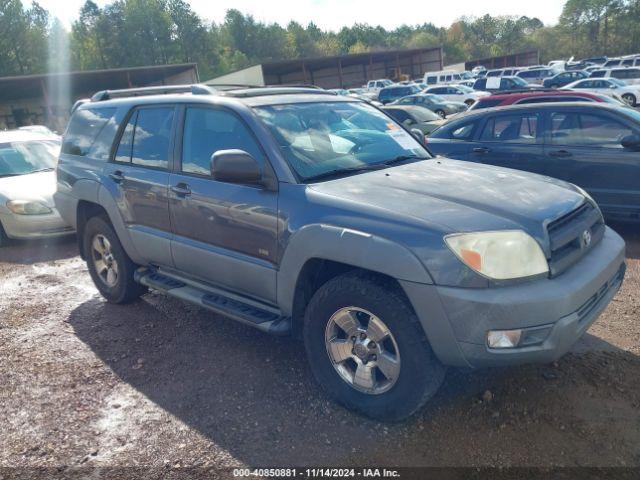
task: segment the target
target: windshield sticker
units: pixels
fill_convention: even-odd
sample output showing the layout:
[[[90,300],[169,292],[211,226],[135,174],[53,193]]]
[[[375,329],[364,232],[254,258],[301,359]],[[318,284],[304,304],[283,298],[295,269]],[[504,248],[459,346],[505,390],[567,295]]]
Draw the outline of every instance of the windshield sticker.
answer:
[[[415,144],[415,139],[410,135],[402,130],[397,130],[387,131],[387,134],[400,146],[405,149],[410,150],[417,148]]]
[[[398,126],[391,122],[386,124],[388,130],[397,130],[398,128]]]

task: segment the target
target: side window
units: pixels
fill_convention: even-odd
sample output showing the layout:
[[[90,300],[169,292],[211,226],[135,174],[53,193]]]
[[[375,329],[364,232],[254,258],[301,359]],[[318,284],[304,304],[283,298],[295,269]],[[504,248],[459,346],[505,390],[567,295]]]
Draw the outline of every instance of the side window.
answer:
[[[577,88],[594,88],[594,83],[596,82],[589,80],[578,83],[578,84],[574,86]]]
[[[131,161],[132,144],[133,140],[133,134],[138,115],[138,111],[134,111],[126,125],[119,142],[115,155],[115,161],[120,162],[130,163]]]
[[[480,138],[481,141],[521,143],[536,143],[538,120],[538,115],[534,114],[526,114],[524,115],[506,115],[492,118],[487,121]]]
[[[252,133],[244,123],[233,113],[218,109],[193,107],[186,110],[183,138],[182,155],[182,172],[204,175],[210,175],[210,161],[213,154],[219,150],[238,149],[243,150],[252,155],[260,164],[264,163],[263,154]]]
[[[623,137],[634,133],[629,127],[617,121],[604,116],[587,114],[569,113],[553,113],[551,117],[551,140],[552,144],[568,145],[589,146],[607,148],[622,148],[620,141]]]
[[[116,108],[88,108],[77,110],[74,114],[66,131],[61,149],[62,153],[80,156],[88,156],[97,137],[116,112]]]
[[[440,94],[444,93],[444,90],[446,89],[440,88],[434,88],[430,90],[429,93],[436,94]]]
[[[590,77],[595,78],[601,78],[605,76],[606,72],[601,70],[599,71],[595,71],[591,73]]]
[[[475,129],[476,124],[474,122],[470,122],[459,126],[454,128],[454,129],[449,131],[448,138],[463,141],[472,139],[473,133]]]
[[[437,82],[437,77],[435,76],[430,76],[428,77],[427,78],[427,84],[436,84]]]
[[[388,113],[396,120],[400,123],[401,123],[410,118],[406,111],[393,109],[394,110],[388,110],[387,113]]]
[[[157,168],[168,168],[169,150],[175,109],[171,107],[140,108],[135,114],[135,128],[132,123],[133,115],[125,130],[116,154],[117,159],[120,154],[120,148],[123,148],[122,155],[125,159],[128,139],[127,131],[133,127],[133,133],[131,143],[131,164]]]

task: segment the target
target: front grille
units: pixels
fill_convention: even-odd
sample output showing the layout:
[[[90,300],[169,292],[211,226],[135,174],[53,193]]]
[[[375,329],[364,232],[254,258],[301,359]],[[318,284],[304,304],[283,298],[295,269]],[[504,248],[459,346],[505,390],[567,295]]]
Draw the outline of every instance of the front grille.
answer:
[[[550,254],[549,263],[550,275],[554,277],[564,272],[583,257],[590,250],[603,239],[605,228],[603,218],[599,211],[589,202],[585,202],[575,210],[564,216],[551,222],[547,227],[550,244]],[[590,241],[586,242],[588,236]]]

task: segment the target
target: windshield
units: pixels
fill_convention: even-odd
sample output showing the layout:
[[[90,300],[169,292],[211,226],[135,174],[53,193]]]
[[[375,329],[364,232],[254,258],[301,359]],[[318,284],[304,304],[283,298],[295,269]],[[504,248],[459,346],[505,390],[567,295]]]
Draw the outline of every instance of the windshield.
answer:
[[[616,78],[610,78],[609,81],[614,84],[618,86],[626,86],[626,83]]]
[[[356,102],[326,102],[322,103],[304,103],[255,107],[255,111],[266,124],[274,136],[290,166],[300,176],[303,181],[333,172],[363,169],[373,166],[381,166],[385,163],[401,157],[429,157],[428,153],[413,136],[408,133],[382,112],[367,104]]]
[[[463,92],[466,93],[473,93],[474,90],[465,85],[464,85],[460,84],[462,85],[457,85],[456,88],[457,88]]]
[[[60,142],[52,140],[50,141],[40,141],[22,142],[0,143],[0,177],[22,175],[41,171],[54,169],[60,149]]]
[[[513,77],[512,80],[513,80],[515,84],[522,86],[527,86],[528,84],[527,82],[520,77]]]
[[[446,101],[444,98],[438,95],[434,94],[424,94],[424,97],[429,101],[435,103],[445,103]]]
[[[416,106],[411,109],[411,113],[416,120],[420,122],[428,122],[436,120],[441,120],[441,117],[430,110],[426,108]]]

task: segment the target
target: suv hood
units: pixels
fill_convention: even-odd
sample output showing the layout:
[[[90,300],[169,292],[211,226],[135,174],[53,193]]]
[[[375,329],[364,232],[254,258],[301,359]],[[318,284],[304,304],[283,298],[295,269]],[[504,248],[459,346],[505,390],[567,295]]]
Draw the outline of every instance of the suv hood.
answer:
[[[585,197],[570,184],[531,173],[437,157],[437,158],[311,185],[315,191],[353,202],[385,209],[408,220],[419,221],[440,225],[446,233],[506,229],[523,229],[545,245],[545,227],[547,223],[573,210],[585,201]]]

